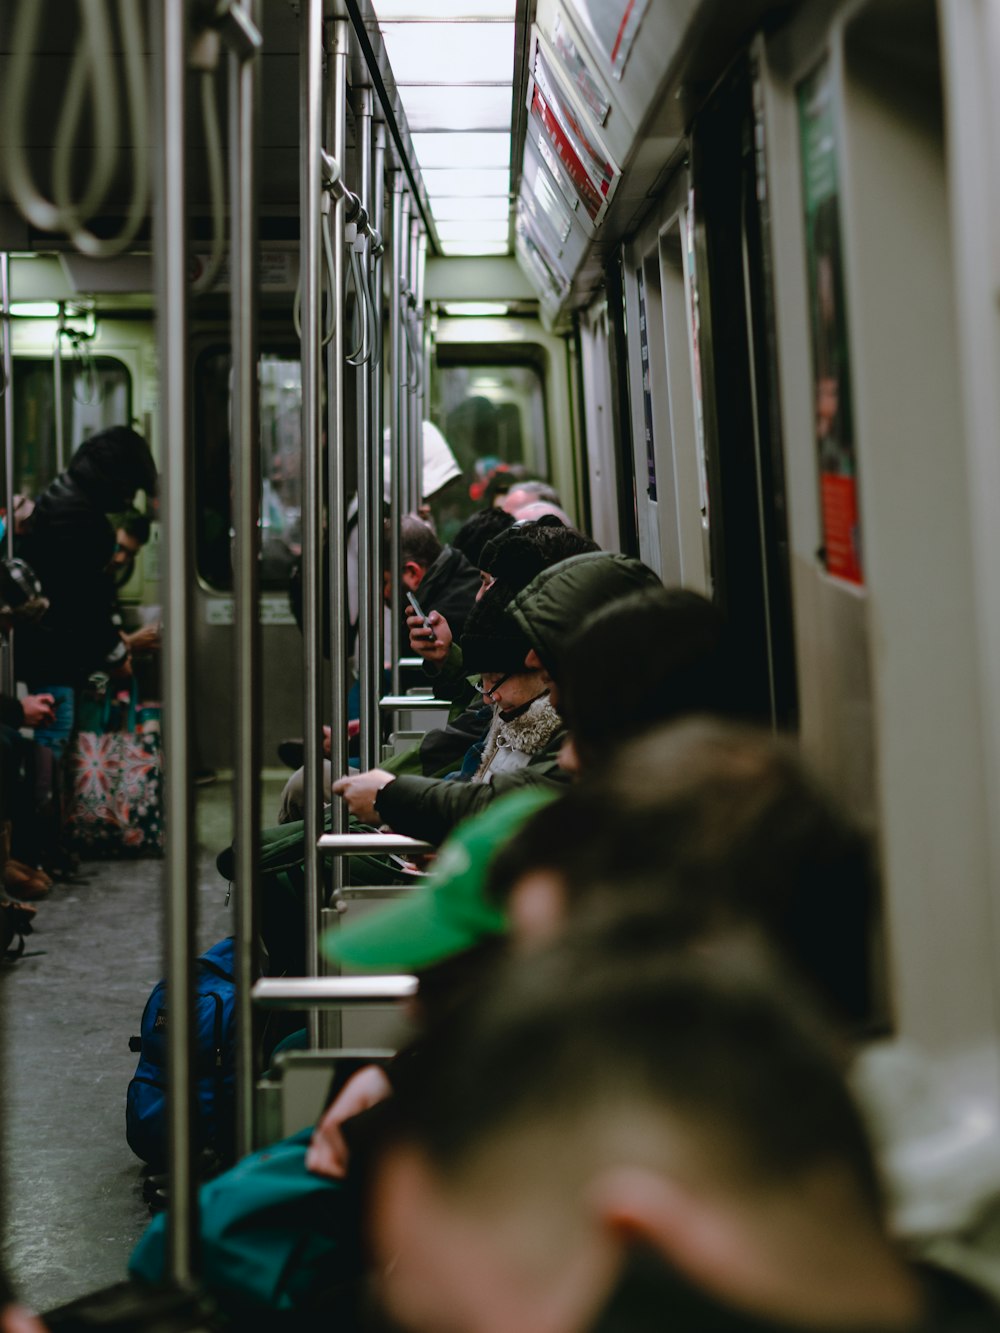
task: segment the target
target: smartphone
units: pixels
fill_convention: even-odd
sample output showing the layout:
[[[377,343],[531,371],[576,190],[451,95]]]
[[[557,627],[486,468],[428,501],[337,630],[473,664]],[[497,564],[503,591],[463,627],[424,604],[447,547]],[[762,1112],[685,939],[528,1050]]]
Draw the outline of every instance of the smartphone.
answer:
[[[416,599],[412,592],[407,592],[407,601],[423,622],[428,629],[431,628],[427,623],[427,616],[424,615],[424,609]]]
[[[408,590],[406,593],[406,597],[414,611],[421,620],[428,632],[428,643],[436,642],[436,638],[425,614],[413,592]]]

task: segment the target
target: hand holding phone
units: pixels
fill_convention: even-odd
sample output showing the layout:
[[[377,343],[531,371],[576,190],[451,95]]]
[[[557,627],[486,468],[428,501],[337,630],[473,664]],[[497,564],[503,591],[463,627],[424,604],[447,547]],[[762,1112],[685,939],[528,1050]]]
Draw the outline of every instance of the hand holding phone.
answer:
[[[434,631],[430,624],[426,615],[412,591],[407,591],[406,596],[409,603],[416,615],[420,618],[427,632],[427,640],[429,644],[436,642]]]

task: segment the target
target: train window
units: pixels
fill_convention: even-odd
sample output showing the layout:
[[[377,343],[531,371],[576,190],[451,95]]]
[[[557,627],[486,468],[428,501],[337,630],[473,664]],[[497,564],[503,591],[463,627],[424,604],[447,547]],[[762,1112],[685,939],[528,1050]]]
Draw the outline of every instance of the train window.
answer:
[[[263,352],[259,358],[262,486],[261,503],[261,585],[264,590],[284,590],[301,551],[301,369],[297,354],[290,349],[274,349]],[[232,587],[229,392],[232,356],[227,346],[206,347],[196,359],[194,377],[197,521],[197,566],[200,577],[213,588],[228,589]]]
[[[540,369],[533,363],[497,364],[443,363],[439,360],[434,379],[433,419],[445,435],[462,470],[462,480],[448,488],[432,506],[442,539],[448,540],[466,518],[483,505],[489,479],[499,470],[513,470],[519,475],[546,479],[548,471],[544,382]]]
[[[16,489],[30,496],[36,496],[47,487],[60,470],[57,454],[54,367],[52,358],[20,357],[16,358],[13,380],[14,392],[15,447],[14,473]],[[128,368],[117,359],[105,355],[80,360],[66,358],[62,362],[63,466],[81,443],[99,430],[132,421],[132,384]]]

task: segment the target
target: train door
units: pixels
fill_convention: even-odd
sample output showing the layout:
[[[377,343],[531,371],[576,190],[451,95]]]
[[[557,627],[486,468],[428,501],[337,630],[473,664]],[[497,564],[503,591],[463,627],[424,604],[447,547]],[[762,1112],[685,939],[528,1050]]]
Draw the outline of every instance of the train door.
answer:
[[[713,581],[707,544],[708,503],[694,299],[689,250],[689,180],[686,170],[679,170],[665,192],[654,217],[625,251],[625,296],[627,324],[638,333],[630,339],[629,373],[635,495],[640,554],[658,571],[667,584],[680,585],[710,595]]]
[[[764,167],[767,147],[754,103],[754,85],[748,61],[741,61],[723,81],[696,120],[691,147],[695,268],[709,504],[711,558],[715,595],[727,614],[742,649],[749,704],[777,726],[794,726],[798,715],[783,458],[777,391],[769,243],[769,219]]]

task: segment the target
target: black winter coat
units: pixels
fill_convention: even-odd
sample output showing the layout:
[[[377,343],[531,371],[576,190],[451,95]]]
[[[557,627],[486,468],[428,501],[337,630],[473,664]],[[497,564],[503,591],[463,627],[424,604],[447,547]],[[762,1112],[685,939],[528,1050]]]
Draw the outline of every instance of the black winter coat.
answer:
[[[50,606],[39,622],[18,626],[15,641],[15,663],[18,677],[30,683],[76,685],[104,665],[111,654],[121,651],[121,639],[113,620],[116,605],[114,584],[107,567],[114,551],[115,535],[105,511],[82,484],[67,472],[60,475],[37,500],[28,531],[19,538],[18,553],[33,567]]]
[[[415,595],[426,615],[435,610],[446,619],[456,642],[461,638],[466,619],[475,603],[475,598],[481,582],[479,572],[458,549],[446,545],[438,557],[426,570]],[[408,629],[405,617],[406,602],[404,598],[404,644],[408,644]]]

